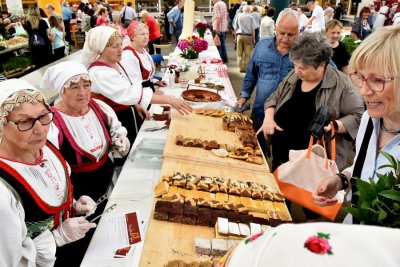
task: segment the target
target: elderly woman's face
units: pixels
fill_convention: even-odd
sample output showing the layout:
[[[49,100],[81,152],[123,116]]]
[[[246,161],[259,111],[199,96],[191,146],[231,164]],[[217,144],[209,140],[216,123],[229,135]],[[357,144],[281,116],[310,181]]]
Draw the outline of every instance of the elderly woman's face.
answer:
[[[379,92],[373,91],[366,83],[364,79],[362,85],[359,89],[360,94],[364,99],[367,109],[369,116],[375,118],[382,118],[394,116],[400,116],[400,105],[397,92],[395,86],[395,80],[383,82],[384,78],[394,78],[392,77],[385,76],[379,68],[375,67],[364,67],[356,71],[361,76],[376,84],[379,80],[383,87],[383,91]]]
[[[113,64],[117,63],[121,60],[121,56],[123,51],[122,46],[122,38],[118,38],[110,45],[106,46],[106,47],[102,53],[101,56],[107,60],[107,62],[111,62]]]
[[[71,83],[70,87],[64,89],[62,95],[62,102],[67,106],[74,109],[82,110],[87,108],[89,103],[91,92],[91,83],[92,82],[82,79],[77,83]]]
[[[133,42],[138,46],[142,48],[146,47],[149,41],[149,33],[148,29],[144,28],[141,28],[136,31],[134,36],[132,39]]]
[[[324,74],[324,68],[322,65],[317,68],[313,68],[315,67],[309,65],[305,65],[301,60],[293,60],[295,72],[302,81],[311,82],[313,82],[322,78]]]
[[[45,144],[50,124],[42,125],[40,121],[47,122],[48,120],[47,115],[49,111],[41,101],[35,104],[27,103],[23,103],[20,109],[16,109],[11,112],[7,118],[7,123],[3,127],[2,131],[3,139],[2,143],[8,145],[9,147],[17,149],[18,151],[23,150],[34,152],[42,148]],[[22,127],[22,124],[26,124],[33,119],[37,119],[30,130],[23,131],[18,130]],[[18,126],[14,123],[20,124]]]

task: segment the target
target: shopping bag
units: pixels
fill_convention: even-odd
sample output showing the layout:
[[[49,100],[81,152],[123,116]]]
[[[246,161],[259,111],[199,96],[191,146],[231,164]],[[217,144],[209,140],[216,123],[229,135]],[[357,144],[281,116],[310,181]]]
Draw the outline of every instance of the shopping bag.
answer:
[[[28,36],[27,32],[25,30],[21,24],[20,23],[17,23],[16,27],[15,25],[15,36]]]
[[[221,44],[220,39],[218,34],[215,34],[213,40],[214,40],[214,44],[217,46],[221,46]]]
[[[285,198],[299,205],[315,212],[333,221],[342,206],[345,192],[340,190],[335,197],[339,200],[335,205],[324,207],[322,207],[315,203],[311,193],[316,186],[324,179],[339,172],[338,168],[335,162],[335,140],[333,139],[331,144],[332,150],[332,155],[330,160],[327,156],[326,147],[319,144],[313,144],[314,140],[314,136],[311,136],[308,149],[302,150],[289,150],[289,161],[279,166],[274,173],[275,178]]]

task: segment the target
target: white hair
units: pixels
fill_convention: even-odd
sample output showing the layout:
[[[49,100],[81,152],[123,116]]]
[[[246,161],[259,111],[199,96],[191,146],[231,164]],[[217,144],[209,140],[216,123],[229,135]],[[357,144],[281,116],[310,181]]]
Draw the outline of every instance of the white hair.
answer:
[[[292,16],[297,22],[298,20],[298,15],[297,11],[294,10],[290,8],[286,8],[280,12],[276,21],[276,25],[279,25],[280,21],[283,17],[290,16]]]

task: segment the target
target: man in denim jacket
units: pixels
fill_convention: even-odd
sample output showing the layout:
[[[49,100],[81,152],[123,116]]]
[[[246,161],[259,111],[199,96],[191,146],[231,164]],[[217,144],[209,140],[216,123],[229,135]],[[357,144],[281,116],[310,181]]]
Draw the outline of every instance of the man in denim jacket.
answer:
[[[289,58],[289,51],[299,34],[299,26],[296,12],[290,9],[285,9],[279,14],[276,25],[276,36],[268,37],[260,41],[255,48],[251,58],[244,78],[242,90],[237,104],[241,107],[251,96],[257,86],[255,99],[251,117],[253,121],[253,126],[256,131],[261,127],[264,117],[264,103],[269,96],[275,91],[279,84],[284,78],[294,67]],[[258,138],[261,146],[264,150],[265,144],[265,140],[263,136],[259,134]]]

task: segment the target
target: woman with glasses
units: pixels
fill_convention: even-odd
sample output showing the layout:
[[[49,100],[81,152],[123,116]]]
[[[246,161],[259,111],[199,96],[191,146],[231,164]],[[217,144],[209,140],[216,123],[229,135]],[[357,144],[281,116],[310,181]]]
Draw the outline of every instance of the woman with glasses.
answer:
[[[129,152],[130,143],[126,136],[127,132],[118,120],[113,110],[108,105],[101,101],[91,99],[91,81],[86,68],[80,63],[72,61],[65,61],[47,69],[43,77],[40,87],[46,89],[52,89],[59,93],[60,99],[51,109],[54,114],[53,123],[50,128],[48,138],[60,151],[71,167],[71,179],[74,189],[75,198],[85,195],[97,200],[106,193],[112,180],[114,168],[113,158],[121,158]],[[66,258],[70,252],[75,254],[72,266],[79,266],[93,233],[93,230],[82,240],[61,250],[58,256],[61,260]],[[100,214],[105,208],[106,200],[96,209],[96,214]],[[67,263],[72,264],[72,258]]]
[[[52,144],[47,141],[47,135],[53,115],[48,106],[42,93],[25,81],[16,79],[11,79],[0,83],[0,132],[1,136],[0,151],[0,266],[54,266],[56,248],[81,239],[89,229],[94,228],[96,224],[90,223],[83,217],[72,217],[76,214],[91,214],[95,208],[95,202],[89,197],[83,196],[76,202],[73,197],[73,189],[69,175],[69,166],[61,154]]]
[[[371,34],[353,53],[349,67],[352,71],[350,77],[353,83],[363,98],[368,110],[363,114],[356,140],[356,155],[353,166],[339,174],[327,178],[314,190],[313,195],[314,201],[322,206],[335,204],[337,201],[334,197],[337,191],[348,188],[351,177],[358,177],[367,181],[370,177],[377,181],[379,175],[391,171],[388,167],[381,168],[381,166],[389,164],[388,159],[380,152],[384,151],[392,155],[396,160],[400,158],[400,95],[398,78],[400,73],[400,56],[398,52],[400,48],[400,24],[395,26],[385,27]]]

